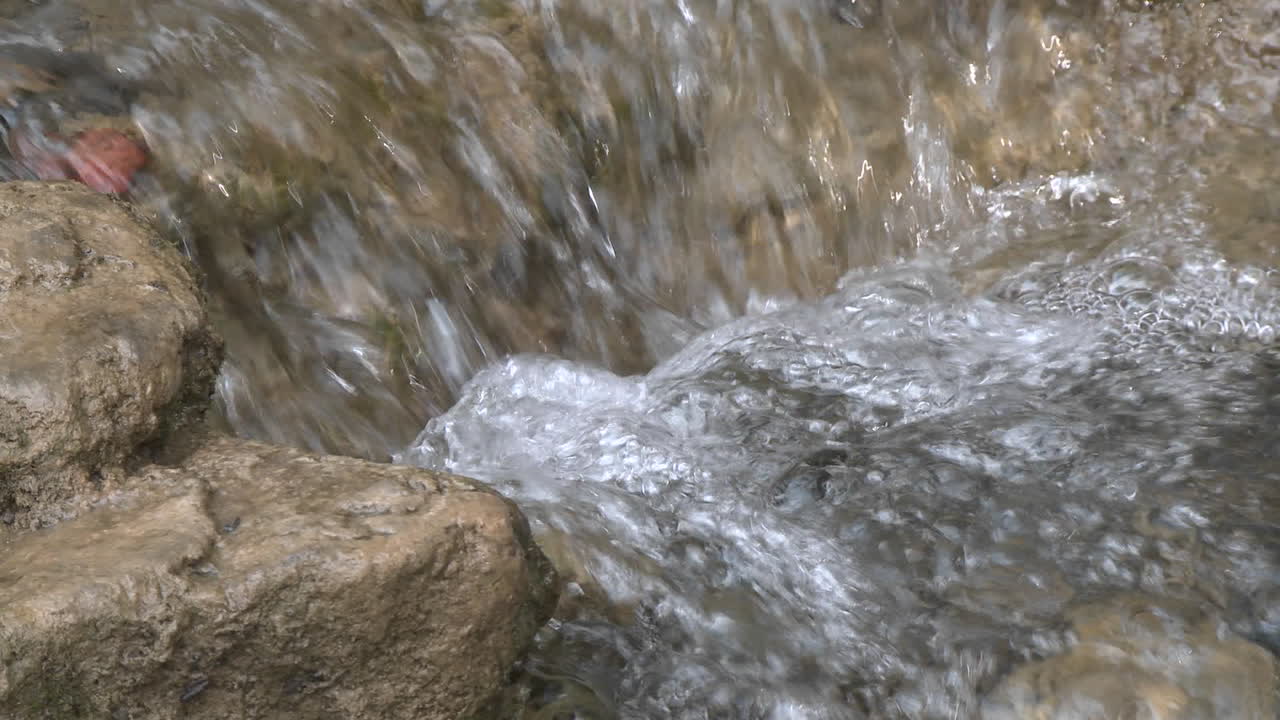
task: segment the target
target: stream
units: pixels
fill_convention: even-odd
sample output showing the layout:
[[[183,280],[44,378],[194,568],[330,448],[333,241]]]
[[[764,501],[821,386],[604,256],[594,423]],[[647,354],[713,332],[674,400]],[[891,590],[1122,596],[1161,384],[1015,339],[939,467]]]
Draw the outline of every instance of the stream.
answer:
[[[228,358],[219,382],[216,423],[241,435],[313,450],[417,465],[477,477],[517,502],[562,576],[560,607],[491,717],[533,720],[964,718],[1277,718],[1280,710],[1280,320],[1280,1],[984,0],[0,0],[0,103],[5,127],[129,127],[152,155],[130,193],[201,268]],[[0,180],[33,175],[18,157],[0,157]]]

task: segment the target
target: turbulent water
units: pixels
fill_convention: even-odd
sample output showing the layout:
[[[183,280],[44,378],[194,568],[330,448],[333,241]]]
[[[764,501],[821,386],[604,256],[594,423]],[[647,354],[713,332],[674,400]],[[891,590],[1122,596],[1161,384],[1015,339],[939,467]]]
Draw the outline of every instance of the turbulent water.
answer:
[[[530,718],[1272,718],[1280,704],[1268,653],[1280,651],[1280,37],[1280,2],[815,0],[275,1],[271,0],[0,1],[0,38],[31,64],[41,52],[77,53],[85,79],[69,92],[0,85],[0,101],[55,122],[123,122],[137,128],[154,157],[133,191],[204,268],[230,354],[218,393],[223,419],[239,434],[464,473],[489,482],[520,504],[564,577],[561,605],[511,695],[492,714]]]
[[[552,667],[614,697],[618,714],[628,717],[859,717],[896,711],[909,717],[945,717],[975,708],[975,692],[1014,661],[1062,643],[1053,621],[1071,599],[1123,588],[1181,593],[1213,588],[1259,610],[1275,602],[1280,545],[1267,513],[1277,498],[1277,362],[1257,353],[1279,319],[1274,291],[1218,276],[1210,263],[1180,278],[1151,271],[1155,261],[1129,249],[1064,274],[1061,266],[1022,274],[992,293],[970,297],[938,263],[915,263],[852,275],[831,297],[738,321],[701,337],[643,378],[623,378],[549,357],[518,357],[479,375],[450,412],[431,422],[406,460],[483,477],[521,501],[549,532],[565,534],[579,568],[570,593],[599,592],[635,616],[622,624],[595,617],[561,625],[552,643],[580,644],[591,650],[592,663],[552,662]],[[1234,618],[1250,634],[1257,618],[1246,609]]]

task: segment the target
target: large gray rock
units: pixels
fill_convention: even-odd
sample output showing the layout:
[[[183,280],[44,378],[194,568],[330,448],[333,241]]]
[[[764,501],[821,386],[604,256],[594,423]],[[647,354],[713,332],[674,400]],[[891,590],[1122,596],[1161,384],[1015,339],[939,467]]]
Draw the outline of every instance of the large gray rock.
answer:
[[[209,329],[199,290],[182,258],[124,204],[74,183],[0,183],[0,520],[22,527],[52,523],[73,510],[78,498],[117,477],[142,443],[159,440],[204,413],[220,359],[220,345]]]
[[[51,529],[19,534],[0,548],[0,716],[7,718],[100,718],[150,720],[174,718],[443,720],[468,717],[492,697],[555,603],[553,571],[532,542],[525,519],[510,502],[470,481],[411,468],[318,456],[236,440],[214,439],[174,467],[152,467],[89,513]]]

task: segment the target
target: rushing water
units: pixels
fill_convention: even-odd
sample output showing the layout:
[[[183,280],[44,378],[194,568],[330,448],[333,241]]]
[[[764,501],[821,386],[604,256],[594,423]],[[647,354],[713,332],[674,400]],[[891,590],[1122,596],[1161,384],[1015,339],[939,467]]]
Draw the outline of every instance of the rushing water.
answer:
[[[421,0],[128,0],[27,3],[0,3],[2,60],[57,68],[63,79],[0,83],[5,122],[136,127],[154,156],[133,192],[202,265],[230,355],[219,390],[221,415],[238,432],[279,442],[447,469],[488,481],[522,505],[564,576],[563,598],[516,691],[493,713],[531,718],[914,718],[1001,717],[1272,718],[1279,702],[1267,653],[1280,647],[1280,98],[1280,3],[861,0]],[[31,172],[7,160],[0,173]]]

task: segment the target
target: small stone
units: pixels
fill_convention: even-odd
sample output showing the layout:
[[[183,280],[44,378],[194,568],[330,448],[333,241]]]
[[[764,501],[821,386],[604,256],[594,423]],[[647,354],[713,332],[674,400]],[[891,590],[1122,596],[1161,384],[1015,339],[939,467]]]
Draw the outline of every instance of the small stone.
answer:
[[[135,174],[148,162],[147,152],[136,142],[120,131],[108,129],[92,129],[77,135],[66,155],[66,162],[77,178],[96,191],[117,194],[127,191]]]

